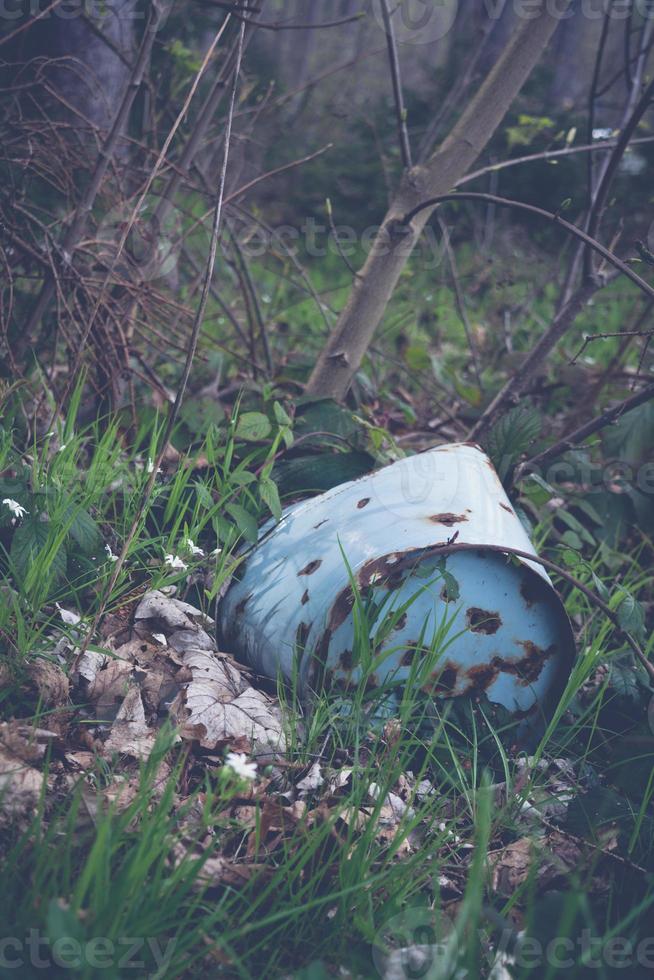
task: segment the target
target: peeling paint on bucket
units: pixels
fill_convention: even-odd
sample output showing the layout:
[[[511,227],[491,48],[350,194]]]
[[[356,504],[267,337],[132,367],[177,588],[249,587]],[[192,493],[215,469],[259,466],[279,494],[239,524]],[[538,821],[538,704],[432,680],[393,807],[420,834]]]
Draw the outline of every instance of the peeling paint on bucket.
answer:
[[[358,683],[361,669],[353,662],[353,595],[347,565],[363,595],[391,596],[396,608],[412,599],[380,650],[389,652],[367,684],[380,685],[390,677],[401,681],[410,676],[412,657],[422,655],[445,619],[449,622],[448,643],[423,689],[441,697],[487,694],[488,699],[521,717],[540,714],[567,680],[575,649],[570,623],[546,572],[538,563],[483,550],[485,544],[536,553],[487,456],[473,444],[451,444],[405,459],[286,510],[280,522],[265,533],[222,602],[219,615],[223,638],[230,648],[265,676],[295,678],[304,697],[324,682],[345,689]],[[438,555],[440,549],[455,538],[457,543],[479,546],[473,550]],[[451,575],[456,581],[456,595],[447,594]]]

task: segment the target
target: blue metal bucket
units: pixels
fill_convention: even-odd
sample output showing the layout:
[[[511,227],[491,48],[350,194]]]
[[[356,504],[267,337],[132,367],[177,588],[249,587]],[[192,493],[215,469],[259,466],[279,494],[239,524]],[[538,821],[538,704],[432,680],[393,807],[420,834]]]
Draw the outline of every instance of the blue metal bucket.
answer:
[[[483,694],[521,718],[542,714],[567,680],[574,654],[573,633],[562,604],[541,564],[484,550],[485,544],[536,554],[487,456],[475,445],[454,443],[402,460],[287,509],[279,523],[265,531],[220,605],[219,620],[224,643],[262,675],[294,679],[304,697],[325,683],[347,691],[362,680],[362,668],[354,650],[354,590],[387,610],[404,608],[402,615],[390,615],[394,625],[375,653],[375,669],[364,676],[369,687],[416,677],[416,660],[440,643],[441,649],[428,677],[420,676],[422,689],[440,697]],[[476,546],[473,551],[442,552],[451,541]]]

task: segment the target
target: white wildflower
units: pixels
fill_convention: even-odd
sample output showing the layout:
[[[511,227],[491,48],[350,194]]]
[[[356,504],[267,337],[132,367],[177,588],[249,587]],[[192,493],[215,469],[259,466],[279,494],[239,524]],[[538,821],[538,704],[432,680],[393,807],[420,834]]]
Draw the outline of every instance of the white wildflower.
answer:
[[[81,620],[81,616],[76,612],[62,608],[57,601],[55,605],[63,622],[67,625],[75,625],[79,624]]]
[[[118,561],[119,556],[115,555],[112,550],[109,544],[105,544],[104,549],[106,553],[108,559],[111,563]]]
[[[67,444],[63,443],[59,448],[57,451],[59,453],[63,452],[67,448]]]
[[[148,475],[153,473],[154,469],[154,463],[152,458],[148,457],[146,468],[146,472]]]
[[[213,557],[218,557],[222,552],[222,548],[218,547],[217,547],[210,552],[210,556]]]
[[[196,546],[192,539],[188,537],[185,542],[187,550],[191,553],[192,556],[197,557],[204,556],[204,550],[198,546]]]
[[[7,507],[15,518],[21,518],[28,513],[22,505],[12,498],[4,498],[1,503]]]
[[[178,557],[171,554],[165,554],[164,559],[165,564],[172,569],[186,571],[187,567],[183,560]]]
[[[247,760],[245,753],[237,753],[231,752],[226,755],[225,764],[232,769],[235,774],[243,779],[250,780],[254,780],[256,777],[257,764]]]

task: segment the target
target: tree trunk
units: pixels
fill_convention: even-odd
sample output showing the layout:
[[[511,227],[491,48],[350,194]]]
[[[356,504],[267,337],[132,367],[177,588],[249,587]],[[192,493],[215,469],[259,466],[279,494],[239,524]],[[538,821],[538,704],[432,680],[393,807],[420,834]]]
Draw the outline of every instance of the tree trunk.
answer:
[[[415,166],[405,173],[396,196],[386,215],[359,276],[355,279],[349,299],[316,364],[306,388],[307,393],[319,397],[343,398],[383,316],[398,280],[433,209],[422,210],[399,234],[397,221],[413,208],[428,198],[448,193],[467,171],[486,145],[542,54],[561,17],[543,0],[537,17],[524,20],[507,45],[483,84],[441,146],[424,165]]]

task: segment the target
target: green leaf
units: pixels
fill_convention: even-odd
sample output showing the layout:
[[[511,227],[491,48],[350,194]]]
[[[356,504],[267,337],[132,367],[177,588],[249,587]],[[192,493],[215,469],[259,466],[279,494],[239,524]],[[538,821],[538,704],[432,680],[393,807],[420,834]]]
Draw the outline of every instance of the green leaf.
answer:
[[[501,480],[504,480],[508,473],[519,457],[539,436],[542,426],[541,416],[530,404],[524,403],[512,409],[499,419],[491,429],[483,442],[483,446],[493,462]]]
[[[273,404],[273,410],[277,423],[281,426],[292,426],[292,420],[280,402],[276,401]]]
[[[621,628],[637,637],[643,638],[645,630],[645,619],[643,607],[630,593],[626,593],[619,605],[617,611],[618,622]]]
[[[103,551],[103,540],[98,525],[84,509],[79,508],[74,513],[69,530],[70,535],[82,554],[88,556],[99,557]]]
[[[591,571],[593,583],[598,594],[605,602],[609,602],[610,594],[608,588],[594,571]]]
[[[273,477],[284,498],[293,495],[324,492],[341,483],[355,479],[371,471],[374,467],[375,461],[368,453],[353,451],[344,453],[327,453],[320,455],[308,455],[291,459],[278,461],[273,470]]]
[[[239,417],[236,429],[236,436],[247,441],[262,441],[268,437],[273,429],[270,421],[267,416],[260,412],[246,412]]]
[[[446,569],[446,558],[442,558],[437,562],[437,566],[443,578],[444,587],[447,597],[447,602],[453,602],[458,600],[460,596],[460,589],[458,581],[452,573]]]
[[[584,541],[592,546],[597,544],[595,539],[585,527],[571,513],[559,507],[556,511],[556,516],[564,523]]]
[[[256,543],[258,536],[258,529],[256,520],[242,505],[234,503],[230,503],[225,506],[227,511],[234,521],[239,530],[249,543]]]
[[[610,673],[609,677],[610,685],[616,692],[620,696],[633,701],[638,701],[640,697],[640,687],[638,681],[638,677],[634,668],[633,664],[620,664],[613,661],[609,666]]]
[[[24,580],[33,564],[44,561],[44,550],[48,544],[50,533],[50,524],[33,516],[24,520],[14,533],[11,545],[10,556],[17,576],[20,580]],[[50,563],[50,571],[56,581],[65,576],[67,565],[67,556],[64,548],[60,546]]]
[[[328,439],[330,435],[340,437],[340,440],[351,440],[359,433],[359,426],[352,412],[330,399],[322,399],[298,406],[295,422],[295,431],[297,435],[306,436],[315,433],[317,437],[310,442],[321,443],[328,441],[333,444],[333,440]]]
[[[195,486],[198,501],[203,508],[210,510],[214,505],[214,501],[212,496],[206,485],[198,481],[196,481]]]
[[[276,521],[280,521],[282,514],[282,508],[278,488],[272,479],[265,477],[259,481],[259,489],[262,500],[268,506]]]
[[[428,351],[423,347],[415,345],[409,345],[404,352],[404,358],[408,367],[415,371],[428,371],[431,366],[431,359]]]

